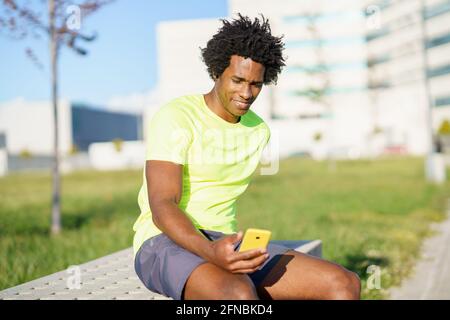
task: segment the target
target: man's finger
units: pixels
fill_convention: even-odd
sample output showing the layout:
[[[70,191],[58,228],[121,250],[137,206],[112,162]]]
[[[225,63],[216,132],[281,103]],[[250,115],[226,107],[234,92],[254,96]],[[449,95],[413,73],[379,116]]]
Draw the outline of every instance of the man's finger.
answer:
[[[252,273],[258,271],[258,269],[243,269],[241,270],[237,270],[232,272],[232,273],[239,274],[247,274]]]
[[[241,240],[242,238],[242,231],[238,231],[240,232],[234,234],[229,237],[228,237],[233,244]]]
[[[252,259],[257,257],[261,255],[261,252],[258,250],[250,250],[252,251],[241,252],[243,253],[237,252],[235,252],[235,253],[230,260],[232,261],[230,262],[237,262],[239,261]]]
[[[267,253],[267,250],[265,249],[251,249],[253,250],[249,250],[242,252],[236,252],[232,259],[233,262],[241,260],[247,260],[255,258]]]
[[[259,256],[252,259],[239,260],[234,262],[232,268],[235,269],[251,269],[260,266],[269,256],[268,254],[264,254],[264,255]]]

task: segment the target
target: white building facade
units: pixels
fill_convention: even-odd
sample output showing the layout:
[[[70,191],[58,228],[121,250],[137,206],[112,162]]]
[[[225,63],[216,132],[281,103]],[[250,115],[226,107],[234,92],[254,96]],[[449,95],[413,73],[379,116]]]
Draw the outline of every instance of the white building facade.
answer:
[[[406,1],[396,0],[384,1],[367,1],[366,5],[372,7],[376,12],[378,27],[372,30],[368,30],[366,35],[368,56],[369,74],[369,93],[374,112],[375,124],[386,132],[389,145],[405,145],[409,153],[418,154],[424,154],[430,151],[432,133],[435,134],[444,119],[450,119],[450,1],[444,0],[412,0]]]
[[[268,0],[230,0],[230,15],[235,18],[237,12],[253,17],[261,13],[270,20],[273,35],[284,35],[286,61],[287,65],[280,76],[277,85],[265,86],[252,109],[268,123],[272,130],[272,139],[278,139],[280,157],[307,151],[317,158],[325,158],[327,154],[342,151],[346,154],[368,154],[367,138],[372,129],[371,116],[367,91],[367,72],[364,36],[365,18],[359,4],[350,1],[343,8],[340,0],[339,6],[323,2],[303,2],[287,0],[275,2]],[[222,24],[218,19],[203,20],[178,21],[161,23],[158,29],[159,83],[162,101],[167,101],[177,96],[190,93],[207,93],[213,84],[201,59],[200,47],[205,47],[207,42]]]
[[[142,141],[134,142],[142,139],[142,119],[140,115],[121,112],[114,112],[64,100],[59,100],[58,107],[59,154],[61,161],[61,167],[64,172],[79,168],[93,167],[98,169],[119,168],[136,167],[136,163],[133,158],[140,159],[141,155],[138,151],[142,149],[143,145]],[[52,104],[47,101],[26,101],[22,99],[17,99],[0,105],[0,176],[12,171],[40,169],[47,169],[52,165],[54,149],[54,137],[53,112]],[[113,153],[114,157],[108,156]]]
[[[4,132],[6,139],[6,148],[10,154],[19,154],[28,153],[32,155],[51,155],[53,152],[53,139],[54,135],[53,116],[53,112],[51,105],[48,101],[26,101],[22,99],[17,99],[0,105],[0,132]],[[60,100],[58,108],[59,126],[59,149],[62,154],[69,153],[72,146],[72,121],[69,101]]]
[[[273,35],[284,35],[286,64],[276,86],[265,86],[252,108],[268,123],[274,133],[273,138],[278,137],[280,157],[305,152],[321,159],[331,156],[355,157],[362,156],[369,157],[388,152],[396,152],[423,155],[429,151],[431,141],[428,117],[428,100],[424,75],[427,74],[433,107],[431,121],[434,133],[450,112],[450,0],[424,0],[423,20],[425,27],[422,34],[422,0],[374,0],[308,1],[286,0],[229,0],[229,16],[235,18],[238,12],[253,18],[262,14],[269,19]],[[201,59],[200,47],[205,47],[207,42],[222,24],[218,19],[165,22],[158,27],[159,83],[162,103],[182,94],[209,92],[212,82]],[[422,43],[427,51],[426,67],[422,47]]]

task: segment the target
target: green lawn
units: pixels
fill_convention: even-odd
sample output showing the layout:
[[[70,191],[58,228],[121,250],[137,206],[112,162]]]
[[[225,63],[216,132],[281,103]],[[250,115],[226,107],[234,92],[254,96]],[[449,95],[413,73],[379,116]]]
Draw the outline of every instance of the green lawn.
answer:
[[[397,283],[410,271],[424,237],[428,235],[428,223],[443,220],[445,200],[450,193],[450,182],[441,187],[425,184],[423,177],[423,158],[393,158],[375,161],[343,161],[336,164],[335,170],[331,170],[326,162],[319,162],[298,158],[281,161],[279,174],[271,176],[257,175],[238,204],[240,228],[255,227],[272,229],[274,239],[322,239],[324,258],[341,264],[359,274],[363,281],[363,299],[377,299],[385,297],[386,289]],[[132,226],[138,214],[137,195],[142,176],[142,171],[122,171],[118,172],[80,172],[63,176],[62,212],[64,232],[56,237],[49,236],[51,179],[49,174],[14,174],[0,180],[0,290],[107,254],[131,246],[133,233]],[[382,271],[381,290],[366,289],[367,267],[372,264],[380,266]]]

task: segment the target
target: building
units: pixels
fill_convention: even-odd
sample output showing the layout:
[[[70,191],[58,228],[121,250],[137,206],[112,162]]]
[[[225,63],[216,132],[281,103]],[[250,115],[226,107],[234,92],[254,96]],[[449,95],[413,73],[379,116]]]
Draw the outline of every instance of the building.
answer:
[[[162,101],[167,101],[179,96],[192,93],[207,92],[212,87],[213,83],[207,72],[206,67],[202,61],[201,56],[200,47],[205,47],[207,42],[222,24],[216,19],[199,19],[193,20],[165,21],[158,24],[157,29],[158,71],[158,76],[159,96]]]
[[[0,136],[7,154],[7,165],[8,171],[35,168],[46,168],[50,166],[53,153],[54,135],[52,106],[50,102],[30,102],[19,99],[0,106]],[[130,141],[142,139],[142,119],[141,115],[115,112],[61,100],[59,104],[59,148],[63,161],[71,155],[82,154],[86,155],[91,144],[99,142],[110,142],[116,140]]]
[[[378,127],[387,133],[389,146],[404,145],[409,153],[422,154],[429,152],[431,139],[430,126],[435,134],[444,119],[450,119],[450,1],[444,0],[412,0],[404,1],[398,0],[366,1],[366,14],[377,21],[375,28],[368,30],[366,36],[369,72],[369,93],[374,112],[374,118]]]
[[[139,115],[120,112],[112,112],[107,110],[95,109],[87,105],[72,103],[71,110],[72,143],[78,150],[87,151],[90,144],[97,142],[109,142],[118,139],[126,141],[142,140],[142,117]]]
[[[273,34],[283,35],[286,47],[287,64],[279,78],[277,86],[266,86],[252,107],[270,126],[279,144],[279,153],[281,157],[299,153],[308,153],[321,160],[329,156],[349,158],[363,156],[376,156],[383,153],[405,153],[422,155],[428,152],[430,145],[430,122],[434,133],[445,118],[450,119],[450,23],[450,0],[424,0],[422,9],[422,0],[375,0],[309,1],[281,0],[276,3],[270,0],[229,0],[229,17],[235,17],[238,12],[253,18],[261,13],[270,20]],[[212,85],[201,60],[199,47],[203,47],[221,24],[217,19],[163,22],[158,29],[161,101],[167,101],[179,95],[195,92],[207,92]],[[429,120],[429,100],[434,106]]]
[[[273,33],[277,35],[284,35],[286,62],[286,66],[279,78],[278,85],[271,88],[273,98],[270,121],[271,126],[279,132],[281,153],[310,152],[315,158],[323,158],[331,155],[349,157],[361,154],[369,154],[371,150],[367,144],[372,125],[368,98],[366,93],[367,83],[367,70],[364,38],[365,18],[358,3],[354,1],[306,1],[284,0],[275,4],[269,0],[258,1],[230,0],[230,13],[235,16],[238,12],[253,17],[261,13],[270,20]]]
[[[352,1],[339,1],[339,5],[322,2],[304,2],[284,0],[275,3],[269,0],[230,0],[230,15],[234,17],[237,12],[253,17],[262,12],[270,21],[273,33],[277,35],[283,34],[286,45],[287,65],[280,77],[276,86],[266,86],[251,108],[268,123],[272,130],[272,137],[279,142],[279,152],[281,156],[302,152],[312,153],[318,158],[324,158],[328,152],[342,153],[346,155],[367,153],[366,142],[372,126],[370,108],[367,92],[367,71],[364,35],[365,18],[359,4]],[[217,18],[205,20],[173,21],[161,23],[158,28],[159,80],[162,101],[167,101],[179,95],[195,92],[208,92],[213,84],[200,57],[200,47],[205,47],[207,42],[222,24]]]

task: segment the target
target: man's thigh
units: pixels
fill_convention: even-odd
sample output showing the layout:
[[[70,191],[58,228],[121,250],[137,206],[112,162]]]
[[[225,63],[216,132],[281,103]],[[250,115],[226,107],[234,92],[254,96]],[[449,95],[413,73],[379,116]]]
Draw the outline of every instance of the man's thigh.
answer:
[[[340,284],[348,282],[353,288],[357,286],[354,279],[354,274],[337,264],[312,256],[292,250],[290,250],[283,254],[268,274],[258,286],[257,291],[261,299],[285,300],[322,299],[333,299],[333,295],[337,289],[336,284]]]
[[[185,300],[248,300],[259,299],[254,285],[248,275],[244,274],[233,274],[209,262],[205,262],[194,269],[186,282],[183,292],[183,296]]]

